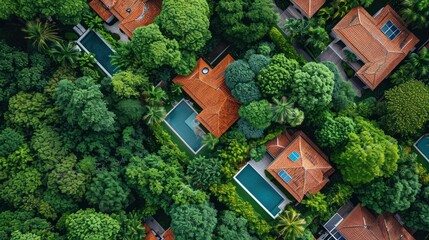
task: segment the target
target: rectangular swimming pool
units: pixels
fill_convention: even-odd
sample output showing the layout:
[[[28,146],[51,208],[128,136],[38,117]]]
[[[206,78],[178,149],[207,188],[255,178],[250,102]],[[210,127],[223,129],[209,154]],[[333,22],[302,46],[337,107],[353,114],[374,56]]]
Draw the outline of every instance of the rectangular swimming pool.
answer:
[[[191,150],[195,155],[203,146],[202,137],[195,133],[201,128],[198,128],[198,123],[196,119],[197,112],[187,103],[182,99],[167,115],[167,116],[164,120],[167,124]]]
[[[429,134],[424,134],[414,145],[414,146],[419,153],[427,160],[425,161],[429,161]]]
[[[95,31],[89,30],[80,37],[77,42],[80,47],[85,51],[95,54],[95,58],[97,63],[108,76],[110,77],[117,72],[116,67],[111,64],[110,60],[110,56],[114,54],[113,50]]]
[[[270,216],[274,218],[278,216],[282,209],[279,206],[286,200],[272,187],[249,163],[244,167],[239,172],[234,178],[241,187],[252,196],[255,200]]]

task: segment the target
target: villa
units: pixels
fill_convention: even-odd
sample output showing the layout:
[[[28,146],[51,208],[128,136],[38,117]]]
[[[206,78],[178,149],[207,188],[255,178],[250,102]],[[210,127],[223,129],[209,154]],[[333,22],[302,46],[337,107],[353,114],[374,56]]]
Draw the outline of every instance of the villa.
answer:
[[[354,53],[357,59],[353,62],[347,61],[351,68],[355,71],[358,78],[368,87],[373,90],[384,80],[407,55],[411,50],[412,52],[419,40],[412,32],[407,29],[405,24],[397,13],[388,5],[379,11],[373,17],[362,7],[357,7],[351,10],[333,29],[332,34],[335,38],[333,49],[340,58],[344,60],[346,59],[344,50]]]
[[[120,21],[119,28],[130,38],[132,38],[132,33],[135,29],[139,27],[148,25],[152,23],[156,17],[160,14],[162,5],[162,0],[92,0],[89,4],[90,6],[105,22],[110,23],[116,18]]]
[[[359,204],[350,211],[342,208],[328,221],[324,225],[326,231],[318,240],[359,240],[363,239],[382,240],[416,240],[398,221],[393,214],[387,212],[376,217],[367,209]]]
[[[285,132],[267,143],[266,145],[268,153],[275,159],[266,169],[298,202],[302,201],[305,195],[310,194],[315,194],[321,190],[329,180],[329,176],[334,172],[334,170],[327,160],[327,156],[301,131],[299,131],[292,135],[292,136]]]
[[[224,77],[224,72],[229,64],[235,60],[229,55],[228,55],[223,59],[212,69],[203,59],[199,59],[197,65],[192,73],[187,76],[178,76],[173,79],[174,83],[183,85],[182,88],[203,110],[196,116],[196,120],[200,123],[217,138],[227,131],[239,118],[238,111],[240,104],[231,94],[229,89],[226,85]]]
[[[310,18],[325,4],[326,0],[291,0],[291,2],[296,9],[304,16],[308,18]]]

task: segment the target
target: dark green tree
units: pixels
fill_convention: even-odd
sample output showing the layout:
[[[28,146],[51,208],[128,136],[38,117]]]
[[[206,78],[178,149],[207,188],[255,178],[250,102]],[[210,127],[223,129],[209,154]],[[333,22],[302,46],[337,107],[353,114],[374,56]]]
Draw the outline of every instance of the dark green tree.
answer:
[[[225,71],[224,76],[225,74],[225,80],[226,84],[230,89],[234,89],[237,84],[240,83],[248,83],[253,81],[255,76],[255,74],[252,70],[247,62],[243,60],[238,60],[228,65],[228,66]]]
[[[263,135],[264,131],[262,129],[258,129],[252,126],[249,122],[242,118],[240,119],[239,119],[237,123],[238,127],[238,130],[244,134],[247,139],[255,139],[263,137]]]
[[[220,170],[221,166],[218,158],[207,158],[203,156],[198,156],[193,159],[190,162],[187,169],[186,175],[190,177],[190,181],[192,185],[200,189],[208,189],[212,185],[220,182],[221,176]]]
[[[243,106],[240,107],[239,111],[239,115],[244,119],[250,123],[254,128],[260,129],[264,129],[270,126],[273,114],[271,110],[271,108],[270,103],[266,100],[262,100],[258,101],[254,101],[247,105]]]
[[[405,22],[407,22],[412,28],[417,29],[421,29],[428,28],[429,24],[427,20],[429,17],[429,1],[427,0],[405,0],[401,1],[403,7],[401,13],[401,15]]]
[[[237,83],[233,89],[232,88],[231,94],[239,101],[243,104],[248,104],[253,101],[255,101],[261,99],[261,94],[258,87],[254,81],[249,81],[251,82],[243,83]]]
[[[115,107],[117,108],[116,114],[118,122],[123,125],[132,125],[136,124],[140,122],[145,112],[145,109],[140,100],[130,99],[126,99],[118,102]]]
[[[19,132],[13,129],[9,128],[4,128],[0,133],[0,156],[6,157],[7,156],[13,152],[19,149],[19,148],[23,143],[24,145],[24,136]]]
[[[6,181],[0,185],[0,198],[4,201],[14,206],[15,208],[22,207],[22,205],[27,199],[32,197],[37,194],[40,189],[42,185],[42,175],[35,168],[29,168],[19,172],[12,176]]]
[[[318,142],[321,147],[326,147],[331,149],[335,149],[345,143],[349,138],[349,134],[355,131],[355,124],[351,118],[347,117],[331,117],[329,116],[323,123],[318,130],[315,131],[315,135]]]
[[[405,211],[401,212],[401,219],[406,223],[404,224],[415,229],[426,231],[429,224],[429,187],[424,187],[421,191],[417,197],[416,201],[412,204],[410,208]]]
[[[224,240],[234,239],[239,240],[250,240],[254,239],[249,235],[247,228],[247,221],[245,218],[238,216],[235,212],[229,211],[224,211],[219,218],[217,228],[216,226],[215,235],[216,235],[215,239]]]

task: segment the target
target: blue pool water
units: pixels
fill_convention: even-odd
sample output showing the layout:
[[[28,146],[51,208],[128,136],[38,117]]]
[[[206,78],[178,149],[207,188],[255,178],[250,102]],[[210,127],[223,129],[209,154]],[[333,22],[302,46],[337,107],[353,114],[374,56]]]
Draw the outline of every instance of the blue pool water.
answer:
[[[88,51],[95,54],[95,57],[98,62],[103,66],[110,75],[112,75],[117,72],[117,71],[110,61],[110,56],[114,54],[113,50],[93,31],[91,31],[81,39],[80,42]]]
[[[182,101],[169,113],[165,120],[175,131],[190,148],[195,152],[199,150],[203,144],[202,141],[202,137],[198,136],[194,131],[197,126],[197,124],[195,120],[197,115],[194,111],[186,102]]]
[[[270,212],[272,216],[276,216],[281,210],[278,206],[285,200],[265,179],[261,176],[259,174],[252,166],[246,165],[241,171],[235,178],[246,188],[248,192],[262,204],[264,208]]]
[[[423,137],[418,140],[419,141],[415,143],[415,146],[425,158],[425,159],[429,161],[429,135],[424,135]]]

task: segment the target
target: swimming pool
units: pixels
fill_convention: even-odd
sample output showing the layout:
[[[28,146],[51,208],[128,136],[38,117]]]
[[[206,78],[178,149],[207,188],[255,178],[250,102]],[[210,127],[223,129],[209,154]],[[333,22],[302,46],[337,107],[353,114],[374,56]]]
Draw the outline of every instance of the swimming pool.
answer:
[[[196,120],[197,113],[183,98],[167,115],[167,116],[164,120],[167,124],[179,137],[185,144],[195,155],[203,146],[202,137],[195,133],[199,130],[198,125],[199,124]]]
[[[429,134],[424,134],[415,144],[414,142],[414,146],[419,153],[428,161],[429,161]]]
[[[110,60],[110,56],[114,54],[113,49],[103,40],[99,34],[91,30],[88,30],[79,38],[77,42],[80,47],[86,52],[90,52],[95,54],[95,58],[97,63],[106,74],[110,77],[117,72],[116,67],[111,64]]]
[[[240,170],[234,178],[237,183],[260,205],[272,218],[276,218],[280,213],[282,209],[279,207],[285,200],[276,189],[275,189],[249,164],[248,164]]]

